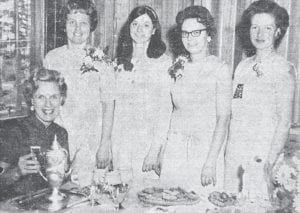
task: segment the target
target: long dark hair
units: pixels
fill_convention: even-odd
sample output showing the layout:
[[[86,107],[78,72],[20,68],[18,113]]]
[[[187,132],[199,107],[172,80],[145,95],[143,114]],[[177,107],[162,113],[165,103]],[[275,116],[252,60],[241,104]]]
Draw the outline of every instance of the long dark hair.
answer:
[[[240,21],[236,28],[237,37],[245,53],[248,57],[252,56],[256,54],[256,49],[253,45],[250,38],[250,34],[251,20],[253,16],[257,14],[266,13],[272,15],[275,19],[276,27],[280,29],[280,33],[278,35],[275,39],[274,44],[274,48],[277,49],[282,40],[286,32],[289,25],[289,16],[287,12],[284,8],[280,6],[276,3],[270,0],[260,0],[252,3],[243,13]]]
[[[140,16],[146,14],[150,17],[155,30],[155,33],[151,37],[147,51],[147,56],[150,58],[159,58],[163,54],[164,54],[166,50],[166,44],[162,41],[161,36],[161,27],[156,12],[150,7],[145,5],[143,6],[139,6],[133,9],[124,25],[123,26],[120,32],[118,41],[117,52],[116,56],[118,65],[123,63],[125,70],[130,70],[132,66],[130,62],[132,57],[133,47],[133,41],[130,35],[130,26],[131,22]]]

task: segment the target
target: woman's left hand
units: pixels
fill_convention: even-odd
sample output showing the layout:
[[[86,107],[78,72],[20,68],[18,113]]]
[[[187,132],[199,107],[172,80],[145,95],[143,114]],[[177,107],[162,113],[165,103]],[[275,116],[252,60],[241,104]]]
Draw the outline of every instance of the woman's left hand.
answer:
[[[273,166],[272,165],[269,161],[266,161],[264,165],[264,175],[267,181],[270,177],[272,177],[272,170]]]
[[[111,144],[111,143],[110,139],[109,142],[103,143],[106,145],[100,145],[100,146],[97,151],[96,158],[97,168],[100,169],[104,169],[108,167],[108,170],[112,170],[113,169],[112,160],[112,151],[109,144]]]
[[[264,166],[264,174],[265,180],[271,182],[269,181],[273,181],[273,168],[276,163],[278,158],[277,155],[275,158],[274,156],[272,157],[269,156],[265,161]]]
[[[213,184],[214,187],[216,183],[216,166],[213,164],[206,163],[203,167],[202,169],[201,178],[201,183],[203,186],[207,186],[211,184]]]

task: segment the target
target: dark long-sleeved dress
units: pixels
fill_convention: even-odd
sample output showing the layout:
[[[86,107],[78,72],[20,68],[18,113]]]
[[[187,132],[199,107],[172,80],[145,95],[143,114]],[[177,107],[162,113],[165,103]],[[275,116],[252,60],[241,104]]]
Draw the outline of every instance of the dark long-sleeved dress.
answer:
[[[15,168],[18,164],[18,161],[20,157],[30,153],[31,149],[31,146],[39,146],[42,153],[47,151],[51,146],[55,135],[57,136],[57,140],[64,149],[69,150],[68,143],[68,135],[66,130],[55,123],[51,123],[47,128],[41,121],[37,119],[35,115],[32,115],[27,117],[5,121],[0,125],[0,161],[10,164],[11,168]],[[23,176],[17,181],[10,185],[5,184],[0,178],[0,200],[1,200],[38,190],[47,187],[48,183],[38,174],[28,174],[30,175]]]

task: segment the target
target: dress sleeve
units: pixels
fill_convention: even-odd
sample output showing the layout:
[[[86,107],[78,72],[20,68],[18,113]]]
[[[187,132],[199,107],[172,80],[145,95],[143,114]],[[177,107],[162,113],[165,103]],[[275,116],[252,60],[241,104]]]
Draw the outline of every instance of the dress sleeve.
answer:
[[[154,107],[153,111],[155,116],[152,116],[153,120],[153,135],[155,143],[162,145],[166,140],[170,124],[171,114],[173,108],[171,98],[171,87],[172,81],[171,77],[168,73],[168,69],[171,64],[171,59],[165,57],[160,67],[158,77],[156,81],[155,86],[153,97],[154,97],[153,103]]]
[[[217,108],[217,114],[220,115],[228,115],[228,113],[230,113],[231,106],[232,92],[232,72],[229,68],[227,64],[223,62],[219,67],[216,72],[217,85],[216,96],[217,104],[216,102]]]
[[[282,64],[279,66],[275,66],[278,71],[275,80],[276,105],[276,109],[277,115],[282,120],[284,120],[289,123],[292,122],[293,107],[294,95],[296,84],[296,72],[295,67],[289,64]]]
[[[59,139],[58,137],[59,142],[63,148],[67,150],[69,153],[69,149],[68,136],[68,132],[66,131],[67,130],[61,127],[59,127]]]
[[[5,162],[9,164],[13,164],[19,159],[15,159],[18,157],[18,142],[20,138],[20,131],[18,131],[18,128],[13,128],[9,129],[5,128],[6,129],[0,129],[0,161]]]
[[[114,70],[113,66],[103,65],[103,67],[100,72],[100,97],[102,102],[110,102],[114,100],[115,100],[116,81]]]
[[[67,150],[68,152],[69,153],[70,153],[68,139],[68,132],[66,131],[67,130],[59,126],[57,131],[59,132],[57,132],[58,138],[57,137],[58,141],[62,147],[63,148]],[[70,161],[70,155],[68,155],[68,161]]]

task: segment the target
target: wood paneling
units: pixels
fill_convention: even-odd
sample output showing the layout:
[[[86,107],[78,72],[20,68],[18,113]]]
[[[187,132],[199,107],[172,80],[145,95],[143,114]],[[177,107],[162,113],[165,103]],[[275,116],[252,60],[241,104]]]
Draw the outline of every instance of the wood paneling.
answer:
[[[39,64],[45,51],[44,43],[45,39],[45,27],[46,21],[44,18],[43,14],[45,14],[45,5],[44,1],[36,0],[31,2],[32,6],[32,14],[31,23],[33,27],[32,26],[31,34],[31,38],[33,38],[33,42],[31,42],[31,53],[31,64],[32,66],[37,65]]]
[[[192,0],[171,0],[173,1],[165,0],[117,0],[113,1],[103,0],[95,1],[96,5],[99,15],[99,21],[98,26],[94,33],[93,38],[93,43],[102,47],[109,45],[110,49],[110,53],[112,56],[115,55],[115,51],[117,43],[118,36],[121,28],[127,19],[129,14],[134,7],[141,5],[149,5],[156,11],[160,21],[162,27],[162,31],[163,39],[167,42],[166,38],[166,34],[170,27],[175,24],[175,18],[178,11],[188,6],[192,5]]]
[[[205,0],[95,0],[99,16],[99,23],[97,28],[91,38],[94,45],[105,47],[109,44],[110,50],[110,55],[114,57],[119,32],[130,12],[133,8],[139,5],[148,5],[154,8],[158,15],[162,26],[163,39],[167,41],[166,36],[167,32],[175,23],[176,14],[181,10],[190,5],[201,5],[207,7],[215,18],[218,33],[216,37],[213,41],[213,53],[217,55],[227,62],[233,71],[242,58],[242,51],[239,45],[236,41],[235,30],[235,26],[239,21],[242,13],[254,0],[229,0],[225,1]],[[274,0],[287,9],[290,16],[290,27],[278,50],[279,53],[295,64],[298,69],[300,68],[300,59],[299,55],[300,43],[300,12],[300,1],[292,0]],[[295,107],[295,120],[300,120],[300,104]],[[300,90],[296,102],[300,102]],[[67,0],[54,0],[62,3]]]
[[[203,0],[117,0],[97,0],[95,2],[99,16],[99,21],[98,26],[91,38],[93,44],[103,47],[109,45],[113,55],[120,29],[123,25],[132,9],[139,5],[148,5],[154,8],[159,17],[162,27],[163,38],[166,40],[166,33],[175,22],[176,13],[189,5],[201,5],[207,7],[215,18],[218,32],[217,38],[215,39],[214,50],[213,52],[228,62],[232,67],[241,60],[240,50],[235,41],[235,35],[234,31],[236,23],[238,22],[243,11],[253,0],[231,0],[225,1]],[[289,12],[291,25],[288,32],[279,48],[279,52],[290,60],[299,67],[299,49],[300,41],[299,34],[300,28],[299,23],[300,17],[299,13],[300,5],[300,1],[286,0],[274,0],[278,3],[286,8]],[[46,32],[51,44],[46,52],[51,49],[60,45],[59,42],[54,43],[57,38],[55,29],[52,30],[53,26],[48,26],[54,24],[56,20],[54,16],[47,20],[47,26],[48,32]],[[57,0],[51,1],[46,1],[47,12],[51,13],[60,8],[67,0]],[[36,13],[40,12],[42,5],[36,8]]]
[[[63,45],[67,43],[65,34],[64,29],[61,29],[61,24],[59,23],[60,19],[58,19],[59,11],[63,8],[61,7],[65,4],[65,0],[46,0],[44,5],[39,8],[43,9],[46,8],[45,21],[46,22],[38,20],[41,23],[45,23],[44,30],[45,28],[45,33],[43,34],[47,43],[46,41],[44,47],[44,52],[46,53],[56,47],[62,46]],[[39,2],[43,2],[41,1],[36,1]]]
[[[237,1],[239,0],[228,0],[227,2],[223,1],[218,12],[219,15],[217,28],[219,33],[219,44],[217,48],[218,48],[218,56],[220,57],[227,62],[229,66],[233,69],[234,59],[235,36],[236,15],[237,11]],[[227,18],[225,17],[232,17],[231,19]]]
[[[289,13],[290,15],[290,24],[289,31],[287,35],[287,57],[296,67],[298,71],[297,77],[297,90],[295,95],[294,114],[294,122],[296,123],[300,123],[300,72],[299,74],[300,66],[300,21],[299,23],[300,17],[300,1],[291,1]]]
[[[195,0],[194,4],[206,6],[210,10],[216,21],[218,33],[215,43],[213,52],[224,60],[234,69],[242,59],[243,55],[240,45],[236,42],[235,29],[236,24],[239,22],[243,11],[255,0],[231,0],[225,1],[203,0]],[[287,9],[290,16],[290,26],[278,49],[278,53],[285,57],[295,65],[297,69],[300,70],[300,21],[300,1],[286,0],[274,0],[280,5]],[[298,70],[297,88],[295,95],[294,112],[293,118],[295,123],[300,123],[300,83],[299,72]]]

